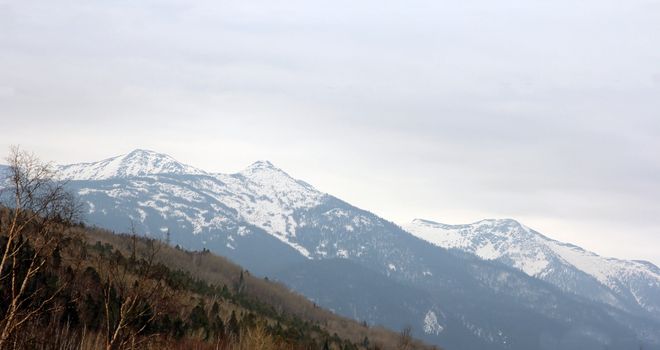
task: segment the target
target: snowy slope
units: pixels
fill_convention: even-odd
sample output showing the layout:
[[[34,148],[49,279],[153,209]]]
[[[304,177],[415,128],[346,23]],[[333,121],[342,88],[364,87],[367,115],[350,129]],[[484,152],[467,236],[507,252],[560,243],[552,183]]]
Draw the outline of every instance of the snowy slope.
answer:
[[[240,213],[242,219],[260,228],[293,247],[307,257],[311,254],[300,245],[294,242],[298,225],[293,216],[295,211],[316,206],[320,204],[325,195],[303,182],[292,178],[285,172],[266,161],[258,161],[239,173],[230,175],[218,174],[211,175],[226,185],[223,189],[211,188],[208,194],[223,193],[217,198]]]
[[[300,252],[304,256],[309,257],[311,253],[291,239],[296,236],[297,223],[292,218],[294,211],[317,206],[325,195],[307,184],[293,178],[267,161],[258,161],[237,174],[212,174],[181,163],[166,155],[144,150],[136,150],[128,154],[93,163],[85,163],[60,166],[60,176],[67,181],[124,180],[126,184],[110,189],[82,186],[76,192],[84,199],[91,194],[102,194],[112,200],[123,201],[136,200],[138,205],[137,213],[128,215],[139,223],[143,223],[151,211],[160,216],[185,221],[191,225],[193,235],[204,231],[225,229],[237,222],[244,222],[262,229]],[[93,215],[98,206],[92,201],[88,201],[88,214]],[[238,234],[249,234],[249,228],[243,227]]]
[[[660,317],[660,269],[651,263],[638,261],[629,261],[603,257],[573,245],[555,241],[513,220],[485,220],[465,225],[448,225],[420,219],[416,219],[409,224],[404,225],[404,229],[429,242],[441,247],[459,249],[476,255],[487,260],[497,260],[521,270],[527,274],[552,283],[565,290],[627,310],[638,307],[647,311],[656,317]],[[597,281],[599,286],[591,283],[590,279]]]

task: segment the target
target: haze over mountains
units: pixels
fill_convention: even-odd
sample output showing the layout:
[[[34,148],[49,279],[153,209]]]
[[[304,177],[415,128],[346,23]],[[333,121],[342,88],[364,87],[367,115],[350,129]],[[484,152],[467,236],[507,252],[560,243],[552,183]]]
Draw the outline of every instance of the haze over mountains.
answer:
[[[486,220],[474,224],[453,226],[418,220],[404,228],[316,189],[265,161],[257,162],[237,174],[214,174],[180,163],[169,156],[146,150],[136,150],[128,154],[96,162],[59,166],[61,174],[85,205],[87,222],[125,233],[131,225],[126,219],[131,217],[139,234],[168,239],[187,248],[206,248],[230,258],[260,275],[278,279],[322,305],[350,317],[395,328],[411,325],[416,335],[450,349],[619,349],[660,348],[660,272],[654,264],[603,258],[574,246],[554,241],[512,220]]]

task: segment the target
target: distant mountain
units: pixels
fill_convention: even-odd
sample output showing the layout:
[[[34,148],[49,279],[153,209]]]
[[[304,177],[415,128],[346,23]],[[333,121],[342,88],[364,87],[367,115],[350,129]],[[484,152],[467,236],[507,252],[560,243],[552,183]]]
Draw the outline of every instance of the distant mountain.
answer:
[[[257,162],[236,174],[209,173],[178,162],[167,155],[138,149],[130,154],[92,163],[61,166],[62,177],[85,205],[87,222],[125,233],[133,225],[138,233],[170,241],[190,249],[205,248],[236,261],[258,275],[279,279],[320,304],[347,316],[396,329],[408,325],[412,326],[414,335],[450,349],[602,349],[606,348],[627,349],[660,349],[660,322],[627,310],[616,303],[602,303],[575,293],[569,293],[548,282],[528,275],[499,261],[488,261],[462,251],[444,249],[412,235],[391,222],[315,189],[265,161]]]
[[[417,219],[403,227],[409,232],[429,242],[441,247],[450,249],[455,248],[474,254],[486,260],[495,260],[518,269],[529,275],[548,282],[566,291],[631,312],[638,313],[644,312],[660,320],[660,269],[650,262],[621,260],[612,258],[605,258],[576,246],[555,241],[513,220],[485,220],[465,225],[447,225],[421,219]]]

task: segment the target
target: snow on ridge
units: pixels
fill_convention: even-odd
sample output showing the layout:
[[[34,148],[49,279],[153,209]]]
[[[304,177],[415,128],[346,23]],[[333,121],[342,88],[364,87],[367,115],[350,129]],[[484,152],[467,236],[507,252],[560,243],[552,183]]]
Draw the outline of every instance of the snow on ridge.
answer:
[[[410,224],[403,226],[407,231],[435,245],[450,249],[457,248],[474,254],[485,260],[494,260],[506,257],[513,261],[513,266],[532,276],[539,276],[548,268],[550,261],[549,250],[538,245],[536,233],[513,219],[488,219],[479,221],[466,225],[446,225],[426,220],[417,219]]]
[[[176,174],[207,174],[204,171],[181,163],[167,155],[147,150],[137,149],[127,154],[113,157],[96,162],[74,164],[59,166],[57,170],[60,174],[61,178],[65,180],[101,180],[118,177],[127,177],[151,175],[167,173]]]
[[[276,238],[295,249],[302,255],[308,258],[312,255],[307,249],[292,240],[296,235],[297,223],[293,218],[294,212],[299,209],[319,205],[324,195],[319,192],[297,187],[294,179],[277,176],[266,176],[251,178],[233,175],[215,174],[208,177],[194,178],[183,181],[188,187],[194,188],[226,206],[235,210],[240,219],[262,229]]]
[[[618,282],[629,279],[632,277],[639,276],[655,281],[657,287],[660,287],[660,274],[657,269],[652,269],[653,264],[612,258],[605,258],[576,246],[570,244],[566,244],[549,239],[547,239],[547,246],[560,256],[563,260],[584,272],[595,277],[601,283],[611,288],[615,289],[619,288]]]
[[[514,220],[508,219],[499,220],[491,219],[482,220],[468,225],[447,225],[423,219],[415,219],[412,223],[402,226],[405,230],[420,238],[438,246],[449,249],[460,249],[476,255],[485,260],[495,260],[508,255],[515,262],[514,266],[532,276],[536,276],[542,273],[549,264],[544,252],[533,245],[529,240],[535,236],[533,232]],[[522,243],[524,247],[516,247]]]
[[[471,242],[457,231],[449,228],[451,226],[420,219],[416,219],[410,224],[401,225],[405,230],[422,239],[435,245],[450,249],[453,248],[466,248]]]
[[[501,260],[533,277],[543,278],[557,268],[556,263],[570,266],[591,276],[615,293],[622,295],[628,293],[623,289],[629,289],[639,305],[651,311],[654,307],[645,305],[643,298],[636,295],[635,286],[642,282],[650,288],[660,289],[660,269],[648,262],[630,261],[603,257],[574,245],[553,240],[511,219],[498,220],[488,219],[465,225],[447,225],[417,218],[412,223],[402,226],[410,233],[435,245],[446,248],[455,248],[472,253],[486,260]]]
[[[259,161],[254,163],[240,173],[231,174],[211,173],[180,163],[167,155],[145,150],[136,150],[128,154],[110,158],[97,162],[66,165],[59,168],[64,180],[103,180],[115,178],[127,178],[130,189],[121,189],[105,191],[109,197],[117,199],[128,196],[135,197],[141,192],[158,194],[137,203],[143,207],[149,207],[159,212],[161,216],[182,218],[191,224],[194,235],[222,224],[207,212],[200,212],[195,203],[203,204],[210,199],[210,207],[219,210],[223,206],[236,210],[237,218],[260,228],[298,251],[302,255],[310,259],[311,254],[307,249],[295,242],[297,224],[293,214],[298,210],[310,208],[320,204],[326,195],[313,188],[311,185],[295,179],[268,161]],[[161,174],[205,175],[181,178],[176,181],[158,181]],[[173,205],[163,205],[162,198],[182,198],[184,202]],[[82,188],[79,193],[83,195],[92,190]],[[145,182],[139,180],[147,177],[154,181]]]
[[[309,253],[301,247],[292,245],[290,238],[296,236],[297,223],[293,218],[294,213],[298,210],[310,208],[319,205],[326,195],[291,177],[268,162],[257,162],[246,171],[236,174],[216,174],[210,175],[223,185],[214,184],[215,188],[210,190],[209,194],[237,211],[244,220],[260,228],[293,246],[305,256],[309,257]]]
[[[309,207],[318,204],[320,198],[325,195],[310,185],[300,180],[295,179],[281,169],[276,167],[270,161],[257,161],[239,173],[230,176],[237,178],[244,178],[248,180],[245,184],[259,194],[268,197],[274,197],[292,207]],[[224,176],[218,173],[218,176],[222,177]]]
[[[305,208],[318,204],[321,198],[325,195],[304,182],[293,178],[283,171],[268,161],[257,161],[241,172],[235,174],[209,173],[200,169],[181,163],[168,155],[148,150],[137,149],[127,154],[113,157],[96,162],[74,164],[59,166],[57,170],[63,180],[103,180],[118,177],[124,178],[162,174],[210,175],[227,184],[231,191],[235,193],[241,192],[245,187],[249,189],[246,194],[255,198],[274,198],[289,208]]]
[[[280,171],[284,172],[282,170],[274,166],[270,161],[264,160],[258,160],[252,164],[242,171],[239,173],[250,173],[257,172],[263,170],[273,170]]]
[[[632,261],[603,257],[574,245],[553,240],[528,228],[514,220],[508,219],[488,219],[465,225],[447,225],[421,219],[416,219],[410,224],[402,225],[407,231],[433,244],[447,248],[460,248],[490,260],[506,255],[517,261],[537,254],[537,260],[545,259],[541,255],[554,255],[569,264],[584,272],[593,276],[605,285],[610,285],[611,279],[621,275],[639,272],[647,273],[660,281],[660,275],[657,268],[652,263],[646,262]],[[523,267],[521,270],[528,272]]]

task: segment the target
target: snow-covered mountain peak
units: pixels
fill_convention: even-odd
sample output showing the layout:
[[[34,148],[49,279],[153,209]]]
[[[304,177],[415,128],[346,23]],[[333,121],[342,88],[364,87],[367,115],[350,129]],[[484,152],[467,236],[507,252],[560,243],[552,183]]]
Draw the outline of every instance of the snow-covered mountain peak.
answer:
[[[253,163],[244,170],[244,172],[249,171],[270,170],[280,170],[280,169],[274,166],[270,161],[264,160],[260,160]]]
[[[253,163],[249,166],[237,174],[249,178],[266,178],[281,177],[290,179],[294,180],[289,174],[274,165],[269,161],[265,160],[261,160]]]
[[[118,177],[127,177],[160,174],[206,174],[201,170],[179,162],[168,155],[148,150],[140,149],[136,149],[129,153],[124,155],[117,156],[96,162],[75,164],[60,166],[58,170],[62,178],[68,180],[100,180]]]
[[[514,239],[515,240],[530,238],[532,236],[539,235],[517,221],[512,219],[486,219],[478,221],[468,225],[449,225],[419,218],[414,220],[409,224],[403,225],[404,228],[416,235],[434,244],[449,248],[464,248],[472,244],[476,241],[493,240],[498,241]]]
[[[629,261],[603,257],[574,245],[553,240],[511,219],[487,219],[464,225],[448,225],[416,218],[412,223],[402,226],[409,232],[435,245],[450,249],[459,249],[476,255],[486,260],[496,260],[521,270],[527,274],[551,282],[561,288],[578,294],[585,293],[590,297],[614,306],[637,304],[637,306],[657,315],[660,311],[660,270],[654,265],[647,262]],[[589,276],[601,286],[598,292],[587,292],[574,286],[583,285],[576,280]]]
[[[285,202],[294,207],[299,207],[301,202],[307,202],[310,200],[315,203],[323,194],[312,186],[303,181],[294,178],[281,169],[273,165],[271,162],[262,160],[254,163],[236,175],[243,178],[247,179],[249,183],[249,187],[255,188],[256,192],[269,196],[273,195],[281,199],[288,198]],[[303,203],[303,207],[310,206]]]
[[[124,156],[128,158],[142,158],[147,157],[166,158],[171,158],[171,157],[165,154],[145,149],[135,149]]]

